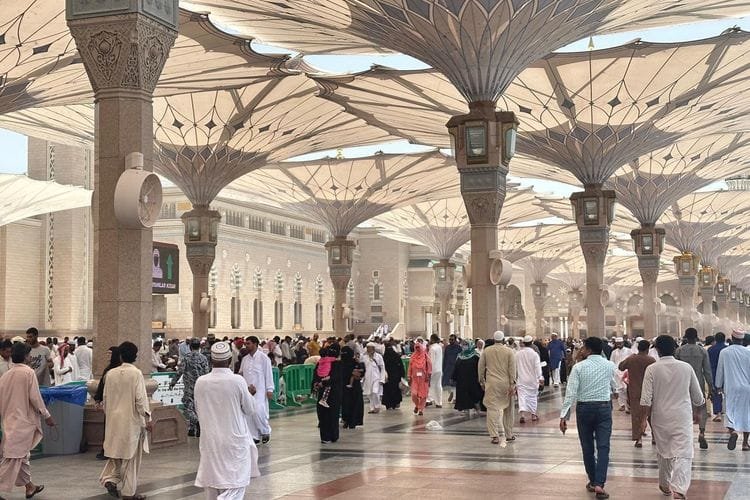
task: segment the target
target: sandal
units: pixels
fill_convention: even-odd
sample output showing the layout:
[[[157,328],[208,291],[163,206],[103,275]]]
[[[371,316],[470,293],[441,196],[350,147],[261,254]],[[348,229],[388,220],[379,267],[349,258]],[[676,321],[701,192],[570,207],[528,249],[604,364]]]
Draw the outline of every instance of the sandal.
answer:
[[[586,490],[589,492],[595,492],[595,488],[590,481],[586,485]]]
[[[658,487],[660,491],[664,496],[668,496],[672,495],[672,492],[670,488],[660,485]]]
[[[106,481],[108,482],[105,482],[104,486],[110,496],[117,498],[120,498],[120,494],[117,488],[116,484],[110,481]]]
[[[686,498],[687,497],[683,494],[676,492],[673,493],[673,497],[674,499],[685,500]]]
[[[643,446],[641,441],[636,441],[634,445],[635,448],[642,448],[642,446]]]
[[[611,496],[602,488],[604,487],[597,487],[599,491],[596,491],[595,496],[597,499],[602,500],[608,499]]]
[[[146,496],[141,494],[137,494],[132,496],[123,497],[123,500],[146,500]]]
[[[736,447],[737,441],[739,436],[737,432],[731,432],[727,447],[730,451],[735,449]]]
[[[515,441],[516,440],[516,436],[512,436],[510,437],[506,437],[506,441],[509,442]]]
[[[708,444],[706,439],[704,435],[699,435],[698,440],[700,449],[708,449]]]
[[[746,445],[743,445],[742,447],[742,451],[750,451],[750,446]]]
[[[34,497],[37,494],[44,490],[45,486],[43,485],[37,485],[33,492],[29,494],[26,494],[25,497],[26,499],[30,499]]]
[[[497,437],[493,437],[491,441],[492,444],[499,444],[500,442],[499,438]]]

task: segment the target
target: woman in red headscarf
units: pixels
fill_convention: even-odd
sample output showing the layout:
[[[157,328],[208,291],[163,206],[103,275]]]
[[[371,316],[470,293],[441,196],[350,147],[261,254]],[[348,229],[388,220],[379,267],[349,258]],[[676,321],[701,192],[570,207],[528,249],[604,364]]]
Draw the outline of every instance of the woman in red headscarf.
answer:
[[[69,348],[67,343],[63,343],[58,347],[59,356],[56,357],[53,364],[54,380],[55,385],[58,386],[72,382],[77,380],[77,366],[74,365],[75,361],[69,356]]]
[[[415,405],[413,412],[419,415],[423,415],[429,389],[429,381],[432,370],[431,361],[426,349],[423,339],[418,338],[415,344],[415,351],[412,355],[410,361],[407,376],[409,381],[412,400]]]

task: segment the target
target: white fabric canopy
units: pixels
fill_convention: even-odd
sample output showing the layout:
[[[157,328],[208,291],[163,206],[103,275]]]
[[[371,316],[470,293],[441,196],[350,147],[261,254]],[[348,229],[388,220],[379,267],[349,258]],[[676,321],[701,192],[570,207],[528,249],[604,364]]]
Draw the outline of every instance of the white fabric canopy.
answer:
[[[0,226],[2,226],[32,216],[76,208],[87,207],[91,205],[92,191],[76,186],[63,185],[50,181],[32,180],[25,175],[11,174],[0,174]]]

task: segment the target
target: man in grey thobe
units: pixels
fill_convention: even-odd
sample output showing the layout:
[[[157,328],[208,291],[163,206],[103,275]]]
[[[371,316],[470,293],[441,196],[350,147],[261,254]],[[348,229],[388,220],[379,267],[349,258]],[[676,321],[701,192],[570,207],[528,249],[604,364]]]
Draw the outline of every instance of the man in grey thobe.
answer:
[[[673,494],[675,499],[685,499],[691,480],[691,470],[694,453],[693,444],[693,408],[706,404],[693,369],[686,363],[675,359],[676,342],[671,336],[663,335],[657,338],[655,345],[660,358],[657,362],[647,367],[642,388],[641,404],[651,416],[651,425],[656,446],[659,474],[659,489],[666,495]]]
[[[693,328],[686,329],[684,337],[687,343],[676,350],[674,357],[678,360],[688,363],[693,369],[704,397],[706,397],[705,388],[709,387],[709,394],[715,392],[712,382],[712,375],[710,363],[707,350],[697,345],[698,335],[697,330]],[[706,404],[696,409],[699,419],[698,423],[699,427],[699,435],[698,440],[701,449],[708,449],[708,444],[705,438],[706,423],[708,418],[708,414]]]

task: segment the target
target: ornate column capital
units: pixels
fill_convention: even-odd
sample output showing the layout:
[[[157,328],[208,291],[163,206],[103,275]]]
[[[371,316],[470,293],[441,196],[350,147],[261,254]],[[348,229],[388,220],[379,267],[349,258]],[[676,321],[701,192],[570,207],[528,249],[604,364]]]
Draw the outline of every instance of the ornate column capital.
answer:
[[[499,167],[491,170],[475,171],[460,171],[461,185],[461,191],[471,225],[497,225],[506,195],[506,181],[507,169]]]
[[[110,89],[129,89],[152,94],[156,86],[172,46],[177,36],[176,26],[172,27],[140,12],[114,13],[110,11],[100,11],[100,15],[92,17],[71,15],[68,9],[68,25],[73,36],[95,93]]]
[[[355,242],[344,237],[337,235],[334,239],[326,243],[325,247],[328,255],[329,273],[334,289],[342,290],[346,289],[351,279],[354,249],[356,246]]]

